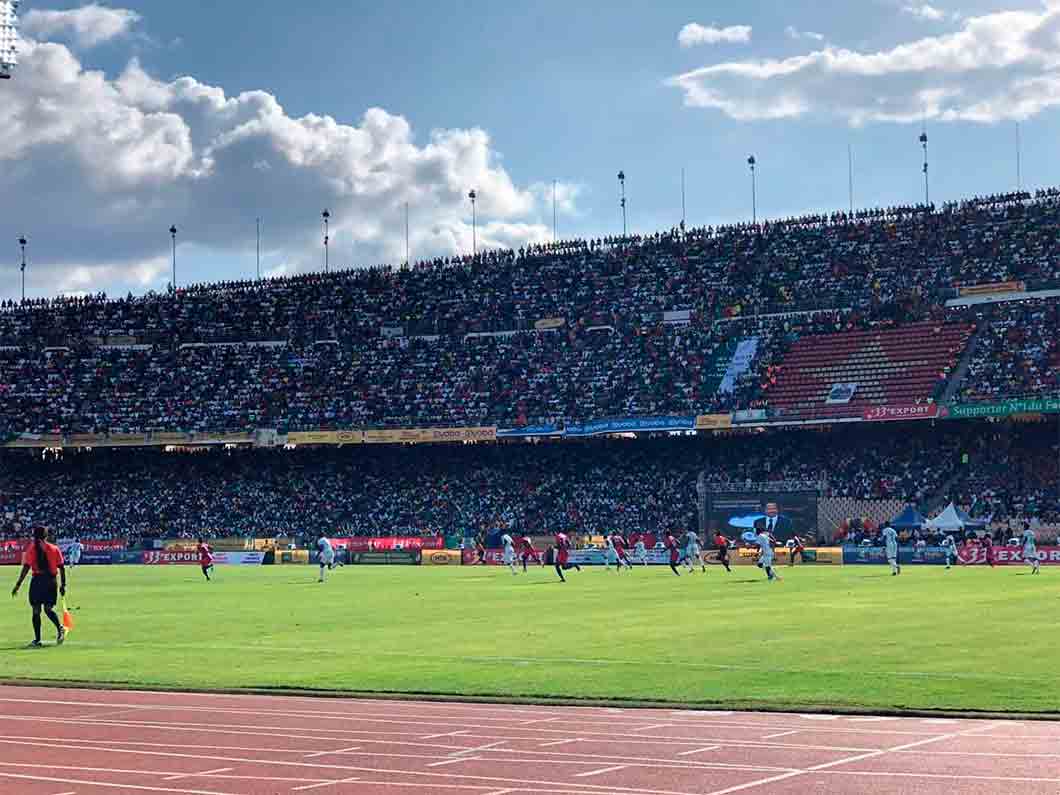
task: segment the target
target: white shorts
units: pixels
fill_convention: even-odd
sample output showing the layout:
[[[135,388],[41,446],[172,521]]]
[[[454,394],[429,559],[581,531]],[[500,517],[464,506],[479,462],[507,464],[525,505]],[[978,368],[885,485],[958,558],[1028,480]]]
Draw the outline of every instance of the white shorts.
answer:
[[[67,556],[66,561],[71,565],[75,565],[79,564],[80,560],[80,554],[75,554]]]
[[[644,557],[646,554],[646,546],[642,543],[638,543],[635,547],[635,554],[639,557]]]
[[[515,554],[514,549],[510,550],[506,549],[503,554],[503,560],[505,565],[511,565],[515,560]]]
[[[320,557],[320,565],[333,565],[335,557],[333,552],[329,554],[322,554]]]
[[[889,548],[886,550],[886,554],[888,562],[897,562],[898,556],[898,550]]]
[[[762,567],[772,567],[774,563],[774,554],[762,554],[759,559],[759,561]]]
[[[1034,561],[1038,559],[1037,552],[1036,548],[1025,548],[1022,553],[1025,561],[1029,563]]]

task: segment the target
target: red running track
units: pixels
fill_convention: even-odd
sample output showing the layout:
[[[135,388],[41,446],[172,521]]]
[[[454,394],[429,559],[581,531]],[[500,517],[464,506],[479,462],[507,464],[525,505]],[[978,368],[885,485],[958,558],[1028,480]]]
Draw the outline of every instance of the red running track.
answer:
[[[1060,723],[819,716],[814,715],[488,705],[375,700],[104,691],[0,687],[0,793],[27,795],[101,795],[105,793],[176,793],[188,795],[312,794],[451,795],[689,795],[845,793],[933,795],[1060,792]]]

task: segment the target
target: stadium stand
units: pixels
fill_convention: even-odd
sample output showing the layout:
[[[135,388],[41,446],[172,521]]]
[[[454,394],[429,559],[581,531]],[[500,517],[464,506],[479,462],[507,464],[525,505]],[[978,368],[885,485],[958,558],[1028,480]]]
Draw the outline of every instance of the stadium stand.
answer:
[[[1060,286],[1060,191],[982,197],[936,208],[904,207],[613,239],[573,241],[422,263],[406,270],[380,267],[251,282],[227,282],[117,300],[102,295],[0,304],[0,440],[17,435],[288,431],[495,425],[507,429],[621,418],[748,412],[770,421],[854,419],[870,408],[928,404],[945,394],[964,403],[990,403],[1013,397],[1055,397],[1058,392],[1058,297],[1041,297]],[[8,534],[39,520],[66,532],[107,535],[332,532],[460,532],[506,521],[542,530],[684,524],[696,472],[706,468],[713,484],[784,480],[821,482],[823,493],[854,500],[897,499],[926,503],[943,492],[1001,515],[1056,516],[1056,455],[1047,435],[1015,429],[994,451],[984,442],[989,424],[928,425],[895,432],[864,425],[825,434],[785,432],[703,439],[487,444],[338,450],[166,452],[160,450],[0,451],[0,521]],[[996,283],[1008,296],[945,306]],[[961,451],[973,451],[974,468],[958,465]],[[857,384],[848,396],[830,394],[838,384]]]

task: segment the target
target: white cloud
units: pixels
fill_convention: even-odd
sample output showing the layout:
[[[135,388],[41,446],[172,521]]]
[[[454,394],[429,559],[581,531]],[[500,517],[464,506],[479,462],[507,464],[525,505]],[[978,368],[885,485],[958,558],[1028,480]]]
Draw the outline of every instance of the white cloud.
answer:
[[[826,37],[822,34],[810,31],[801,31],[790,25],[785,28],[786,36],[794,40],[810,40],[823,42]]]
[[[682,28],[678,35],[678,42],[684,49],[700,45],[710,45],[720,43],[746,43],[751,40],[752,28],[749,26],[739,25],[722,28],[701,25],[697,23],[689,23]]]
[[[875,121],[918,122],[925,116],[945,121],[994,122],[1009,119],[1025,119],[1060,104],[1060,1],[1049,0],[1038,10],[1000,12],[966,19],[958,32],[923,38],[873,53],[830,47],[790,58],[723,62],[671,77],[666,84],[682,89],[686,106],[716,109],[739,120],[790,118],[809,115],[838,117],[854,125]]]
[[[20,27],[26,35],[40,40],[63,39],[72,40],[79,48],[90,48],[128,34],[141,17],[136,11],[119,8],[110,8],[94,3],[74,9],[61,11],[31,9],[24,17]]]
[[[17,91],[5,93],[0,122],[0,195],[27,197],[7,205],[0,217],[0,239],[15,239],[24,229],[31,240],[30,287],[39,291],[162,288],[168,281],[169,225],[178,225],[181,249],[222,264],[237,252],[254,251],[255,217],[265,217],[269,246],[268,265],[287,273],[319,268],[320,211],[331,209],[331,262],[338,266],[403,262],[405,203],[409,204],[414,259],[471,251],[470,188],[478,193],[478,247],[518,246],[551,238],[551,184],[546,198],[537,188],[514,185],[484,129],[432,129],[418,142],[407,120],[380,108],[370,108],[353,124],[322,115],[289,116],[274,95],[259,90],[228,96],[223,89],[186,76],[167,82],[148,74],[135,59],[115,78],[86,69],[66,45],[26,40]],[[574,212],[579,186],[559,183],[562,212]],[[17,295],[18,279],[0,278],[0,298]]]
[[[935,7],[925,3],[918,5],[906,5],[902,7],[902,12],[925,21],[943,21],[946,17],[946,13]]]

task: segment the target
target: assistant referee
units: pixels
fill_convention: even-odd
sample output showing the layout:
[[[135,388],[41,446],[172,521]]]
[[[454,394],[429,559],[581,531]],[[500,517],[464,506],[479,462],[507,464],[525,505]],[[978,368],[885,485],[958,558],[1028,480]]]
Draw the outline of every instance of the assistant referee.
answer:
[[[61,550],[55,545],[47,542],[48,532],[45,527],[35,527],[33,535],[33,541],[25,550],[22,557],[22,570],[12,592],[12,598],[17,595],[28,573],[32,572],[29,594],[29,601],[32,608],[32,622],[35,639],[29,645],[30,649],[42,647],[41,636],[41,615],[42,609],[57,630],[57,645],[62,645],[65,639],[65,631],[54,609],[60,594],[66,596],[66,575],[65,564]],[[61,578],[61,586],[57,581],[57,576]]]

